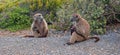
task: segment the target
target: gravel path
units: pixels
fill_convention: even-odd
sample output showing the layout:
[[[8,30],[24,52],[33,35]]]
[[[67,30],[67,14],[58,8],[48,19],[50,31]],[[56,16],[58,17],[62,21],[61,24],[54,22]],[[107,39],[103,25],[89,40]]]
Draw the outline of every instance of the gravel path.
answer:
[[[61,37],[55,37],[39,38],[30,38],[14,37],[0,37],[0,55],[120,55],[120,34],[112,32],[113,33],[110,33],[105,35],[101,35],[100,39],[102,40],[98,41],[100,42],[94,43],[94,40],[89,40],[79,43],[77,43],[73,45],[64,45],[68,40],[70,36],[67,33],[65,36]]]

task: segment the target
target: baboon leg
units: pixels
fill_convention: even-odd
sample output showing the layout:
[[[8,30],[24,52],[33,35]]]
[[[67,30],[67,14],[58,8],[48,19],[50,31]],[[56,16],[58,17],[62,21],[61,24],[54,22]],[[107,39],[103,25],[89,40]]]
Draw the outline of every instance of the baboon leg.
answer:
[[[36,32],[33,32],[34,37],[37,38],[41,35],[40,34]]]
[[[73,32],[72,36],[70,38],[69,42],[65,44],[67,44],[70,45],[75,43],[78,37],[77,37],[75,32]]]
[[[46,31],[46,32],[39,36],[39,38],[42,38],[47,37],[48,31]]]
[[[47,29],[44,34],[44,37],[47,37],[48,31]]]
[[[48,31],[49,30],[44,29],[43,32],[45,32],[41,35],[44,37],[47,37]]]

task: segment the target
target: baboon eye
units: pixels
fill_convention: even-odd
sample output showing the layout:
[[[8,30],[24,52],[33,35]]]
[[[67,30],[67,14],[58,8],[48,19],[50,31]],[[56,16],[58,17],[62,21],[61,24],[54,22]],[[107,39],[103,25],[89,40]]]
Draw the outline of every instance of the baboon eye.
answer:
[[[40,16],[42,15],[37,15]]]
[[[78,18],[78,15],[76,15],[76,18]]]

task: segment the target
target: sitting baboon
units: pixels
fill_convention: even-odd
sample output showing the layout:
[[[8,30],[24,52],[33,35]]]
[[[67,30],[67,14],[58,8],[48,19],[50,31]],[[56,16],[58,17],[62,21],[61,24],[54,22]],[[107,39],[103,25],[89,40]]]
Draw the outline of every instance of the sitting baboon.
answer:
[[[45,19],[44,18],[41,13],[38,13],[34,15],[33,18],[33,22],[31,26],[31,28],[33,35],[27,35],[23,37],[35,37],[39,38],[43,37],[47,37],[48,31],[48,26]]]
[[[72,29],[71,34],[72,34],[70,39],[68,43],[67,42],[68,45],[72,44],[76,42],[79,42],[84,41],[90,39],[96,39],[95,43],[96,42],[99,41],[99,38],[94,36],[95,37],[89,37],[90,33],[90,26],[88,22],[86,22],[88,21],[83,18],[78,14],[73,14],[71,21],[73,24],[71,26],[71,31]]]

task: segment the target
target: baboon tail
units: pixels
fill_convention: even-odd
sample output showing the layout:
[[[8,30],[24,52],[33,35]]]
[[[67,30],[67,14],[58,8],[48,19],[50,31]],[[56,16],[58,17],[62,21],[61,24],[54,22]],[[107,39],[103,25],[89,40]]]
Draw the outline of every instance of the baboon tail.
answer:
[[[23,37],[35,37],[32,35],[26,35]]]
[[[97,42],[101,39],[98,37],[89,37],[89,39],[96,39],[95,42]]]

